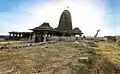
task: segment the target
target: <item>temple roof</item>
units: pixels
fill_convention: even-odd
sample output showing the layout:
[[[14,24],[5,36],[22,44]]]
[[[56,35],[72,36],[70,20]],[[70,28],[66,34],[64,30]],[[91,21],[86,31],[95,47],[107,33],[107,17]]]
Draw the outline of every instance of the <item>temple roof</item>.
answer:
[[[33,28],[35,29],[29,29],[32,30],[53,30],[53,29],[49,24],[49,23],[44,22],[43,24],[38,27]]]
[[[32,34],[32,32],[21,32],[13,31],[8,33],[17,34]]]
[[[83,32],[77,27],[73,29],[74,33],[75,33],[79,34]]]

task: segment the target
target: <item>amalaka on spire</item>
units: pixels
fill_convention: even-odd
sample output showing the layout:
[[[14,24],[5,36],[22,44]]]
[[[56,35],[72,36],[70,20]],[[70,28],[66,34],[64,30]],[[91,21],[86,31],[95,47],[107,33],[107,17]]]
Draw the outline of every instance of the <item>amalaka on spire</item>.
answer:
[[[67,6],[67,10],[69,7],[70,6]]]

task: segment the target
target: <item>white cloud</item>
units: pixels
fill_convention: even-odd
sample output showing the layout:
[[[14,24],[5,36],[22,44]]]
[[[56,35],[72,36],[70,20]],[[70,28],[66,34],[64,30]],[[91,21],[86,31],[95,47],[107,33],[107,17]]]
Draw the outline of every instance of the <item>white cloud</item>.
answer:
[[[40,25],[44,22],[49,22],[51,26],[55,28],[56,27],[58,26],[60,16],[63,11],[64,10],[68,8],[65,7],[69,6],[69,8],[68,10],[71,12],[72,18],[73,27],[78,27],[82,30],[85,35],[89,35],[93,36],[96,32],[97,29],[99,29],[101,30],[99,34],[99,36],[108,35],[114,35],[114,31],[108,23],[106,19],[107,16],[105,11],[105,7],[102,1],[96,0],[98,1],[86,0],[75,0],[77,1],[71,0],[51,0],[53,1],[46,2],[42,4],[39,3],[35,5],[34,4],[20,10],[18,14],[18,12],[11,15],[10,13],[9,15],[12,20],[9,24],[11,29],[7,31],[15,30],[20,31],[28,31],[29,28],[32,28]]]

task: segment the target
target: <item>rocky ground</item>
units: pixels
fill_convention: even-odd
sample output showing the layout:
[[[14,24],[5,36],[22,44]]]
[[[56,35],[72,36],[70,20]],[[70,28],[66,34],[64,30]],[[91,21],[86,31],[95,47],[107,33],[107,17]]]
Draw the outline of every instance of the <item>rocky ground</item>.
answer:
[[[0,74],[117,74],[117,73],[119,74],[119,65],[116,65],[115,62],[114,62],[106,58],[109,58],[107,54],[109,52],[112,50],[105,50],[106,51],[103,51],[107,53],[102,53],[104,48],[105,49],[106,49],[107,46],[108,48],[110,44],[98,42],[88,41],[83,41],[81,42],[66,42],[50,43],[42,45],[32,46],[27,47],[15,48],[4,49],[0,51]],[[116,56],[115,53],[114,56]],[[102,47],[103,45],[104,47]]]

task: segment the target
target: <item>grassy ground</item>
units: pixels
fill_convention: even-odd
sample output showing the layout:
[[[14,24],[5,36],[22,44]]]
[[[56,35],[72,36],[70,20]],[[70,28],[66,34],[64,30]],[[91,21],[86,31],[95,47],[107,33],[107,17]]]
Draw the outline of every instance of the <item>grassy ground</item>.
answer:
[[[115,43],[99,42],[98,47],[92,47],[95,45],[90,42],[81,42],[77,43],[73,42],[59,42],[61,43],[47,44],[39,46],[33,46],[24,48],[14,49],[4,50],[0,51],[0,74],[38,74],[36,73],[45,74],[90,74],[94,73],[105,74],[112,74],[112,69],[107,70],[109,66],[105,66],[110,64],[104,61],[104,59],[115,64],[119,64],[120,63],[119,58],[120,60],[119,56],[120,50],[119,51],[120,46],[119,46]],[[81,58],[88,58],[88,61],[87,59],[81,60],[79,59]],[[101,70],[105,69],[104,70],[104,71]]]
[[[100,55],[101,55],[102,58],[114,64],[119,67],[120,65],[120,45],[119,45],[115,42],[108,42],[110,43],[106,42],[99,42],[99,51],[98,49],[96,53]]]
[[[48,44],[40,46],[31,47],[16,49],[11,49],[4,51],[0,51],[0,73],[14,73],[21,74],[19,73],[24,74],[32,74],[42,72],[44,74],[61,74],[59,73],[66,74],[70,74],[72,69],[72,68],[69,67],[73,66],[72,63],[77,62],[78,56],[80,56],[80,50],[78,50],[82,48],[85,46],[80,43],[79,44],[77,43],[56,43],[54,44]]]
[[[2,41],[1,40],[0,45],[8,44],[12,44],[21,43],[23,41]]]

